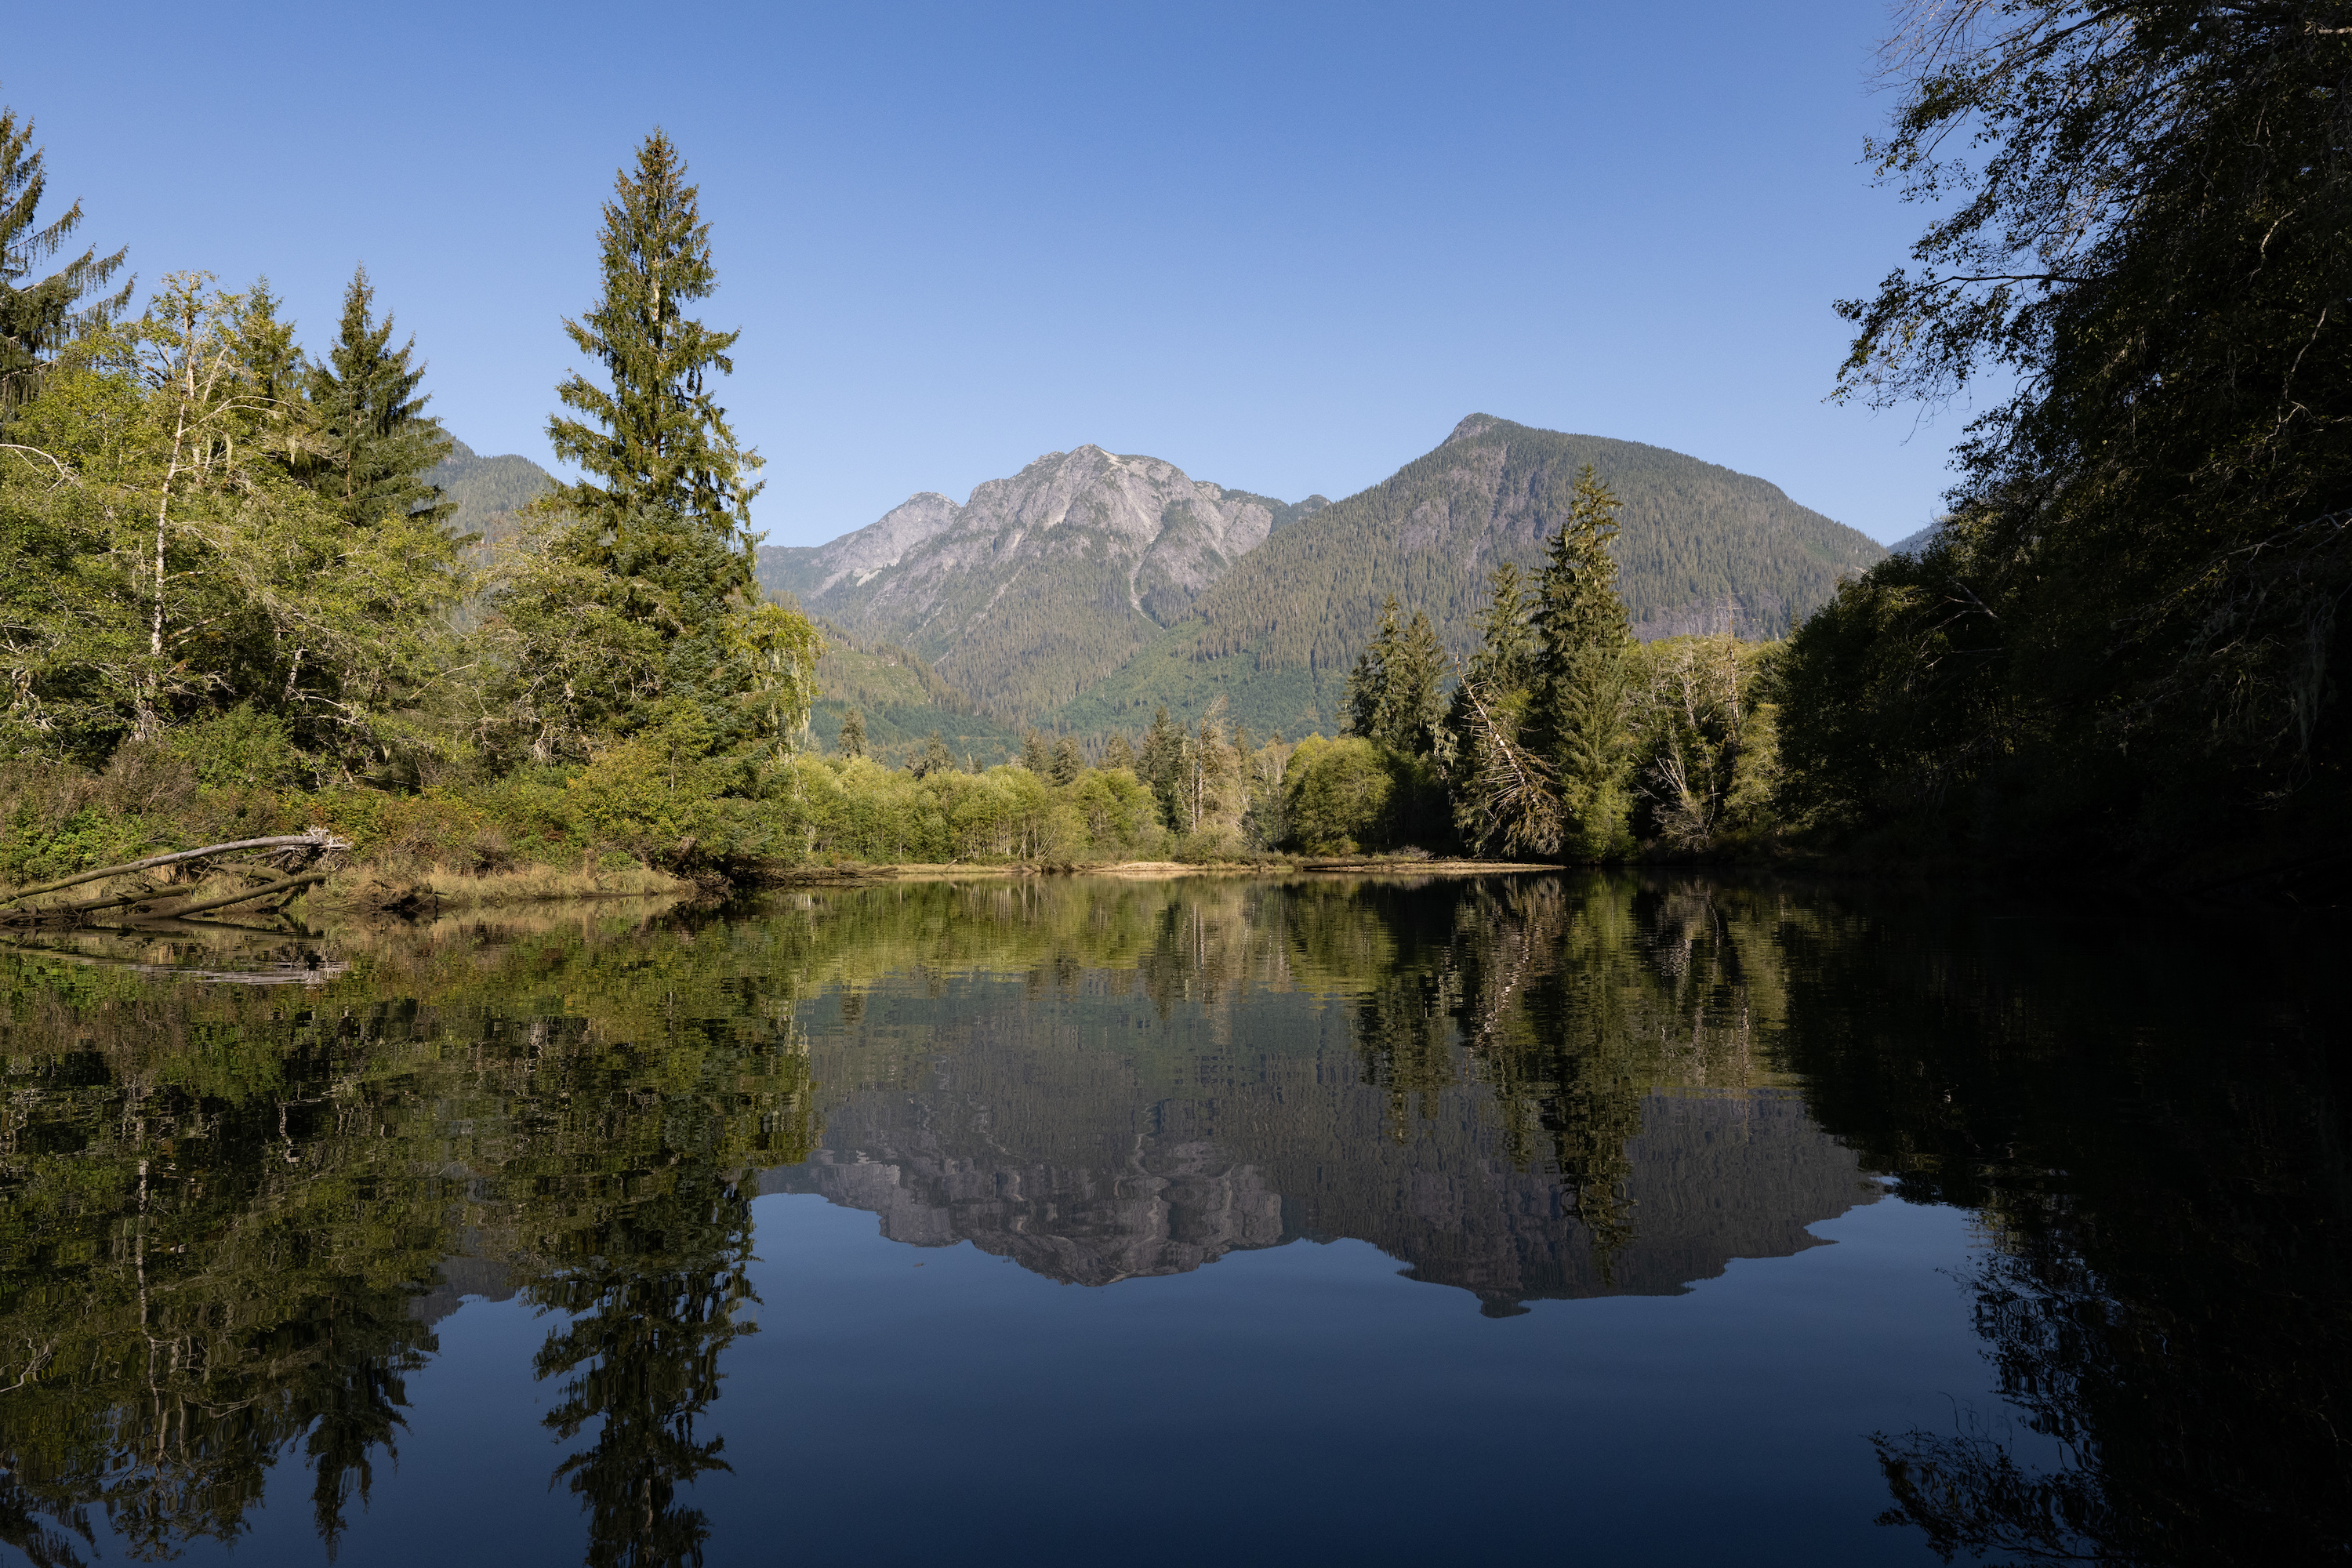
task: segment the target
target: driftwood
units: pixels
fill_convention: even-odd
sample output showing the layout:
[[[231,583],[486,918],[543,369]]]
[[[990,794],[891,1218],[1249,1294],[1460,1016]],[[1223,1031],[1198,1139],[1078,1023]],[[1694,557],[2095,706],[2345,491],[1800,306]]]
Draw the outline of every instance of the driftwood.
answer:
[[[261,837],[220,843],[86,871],[71,877],[0,894],[0,924],[79,923],[96,911],[129,908],[136,914],[169,919],[291,894],[325,880],[327,872],[304,870],[322,858],[350,849],[350,844],[316,826],[302,834]],[[83,902],[28,909],[7,909],[27,899],[88,883],[171,866],[202,863],[218,856],[264,850],[257,863],[270,865],[284,874],[247,890],[163,909],[151,908],[173,897],[152,887]]]

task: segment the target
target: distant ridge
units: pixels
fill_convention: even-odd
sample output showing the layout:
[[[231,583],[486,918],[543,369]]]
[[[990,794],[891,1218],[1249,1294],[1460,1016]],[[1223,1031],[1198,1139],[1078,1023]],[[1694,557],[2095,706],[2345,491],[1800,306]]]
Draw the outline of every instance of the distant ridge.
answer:
[[[1667,449],[1628,441],[1544,431],[1477,413],[1463,419],[1438,447],[1380,484],[1318,510],[1268,539],[1196,599],[1188,615],[1107,680],[1049,715],[1052,723],[1081,731],[1135,730],[1163,702],[1179,715],[1197,714],[1219,695],[1257,732],[1335,729],[1347,671],[1372,631],[1386,596],[1429,613],[1448,647],[1467,649],[1490,568],[1506,560],[1532,567],[1566,517],[1574,474],[1588,460],[1624,502],[1616,555],[1636,635],[1645,638],[1727,628],[1752,637],[1775,636],[1829,597],[1839,580],[1883,559],[1887,552],[1864,535],[1794,502],[1770,482]]]
[[[1186,612],[1199,595],[1267,537],[1285,537],[1325,504],[1319,496],[1294,504],[1194,479],[1161,458],[1113,453],[1089,445],[1040,457],[1012,477],[983,482],[961,504],[938,492],[919,492],[874,523],[818,547],[762,547],[758,557],[760,581],[772,592],[794,594],[809,610],[864,640],[902,647],[931,662],[940,675],[999,720],[1022,721],[1076,698],[1118,668]]]
[[[513,513],[555,486],[555,479],[531,459],[517,455],[481,457],[465,443],[454,439],[452,455],[425,473],[425,481],[438,486],[458,507],[449,524],[455,534],[479,534],[487,544],[511,537],[518,531]]]

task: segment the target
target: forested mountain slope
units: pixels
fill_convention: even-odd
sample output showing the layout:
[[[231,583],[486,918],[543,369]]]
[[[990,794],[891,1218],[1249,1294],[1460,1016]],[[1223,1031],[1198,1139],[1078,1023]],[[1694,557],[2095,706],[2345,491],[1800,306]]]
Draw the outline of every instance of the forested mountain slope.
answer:
[[[1129,660],[1249,551],[1322,505],[1320,497],[1295,505],[1192,479],[1169,462],[1086,447],[1040,457],[1014,477],[982,483],[961,506],[937,492],[919,494],[873,524],[818,547],[766,547],[758,553],[761,584],[797,595],[809,610],[863,640],[902,646],[935,663],[940,674],[992,714],[1022,718],[1068,701]]]
[[[1828,598],[1839,580],[1884,558],[1887,552],[1863,534],[1797,504],[1768,481],[1665,449],[1631,442],[1545,431],[1476,414],[1462,421],[1442,445],[1381,484],[1319,510],[1269,539],[1198,597],[1189,615],[1108,680],[1052,715],[1056,724],[1085,731],[1137,728],[1160,702],[1181,715],[1199,711],[1219,693],[1257,731],[1333,730],[1348,669],[1371,634],[1386,596],[1429,614],[1448,647],[1467,650],[1489,570],[1505,560],[1533,566],[1565,518],[1570,484],[1587,460],[1623,502],[1617,552],[1622,593],[1642,638],[1730,628],[1750,637],[1775,636]]]
[[[479,534],[486,542],[496,542],[510,537],[517,530],[513,513],[553,487],[555,480],[533,460],[516,455],[480,457],[465,443],[454,440],[451,455],[422,475],[425,482],[437,486],[458,507],[448,526],[457,535]]]
[[[930,735],[937,732],[960,762],[971,758],[986,765],[1018,757],[1023,739],[1017,730],[978,712],[971,699],[940,678],[922,658],[901,647],[860,639],[832,624],[818,622],[826,647],[816,667],[818,696],[811,713],[811,728],[826,752],[837,750],[844,718],[851,709],[858,710],[865,726],[868,753],[886,763],[901,763],[919,751]]]

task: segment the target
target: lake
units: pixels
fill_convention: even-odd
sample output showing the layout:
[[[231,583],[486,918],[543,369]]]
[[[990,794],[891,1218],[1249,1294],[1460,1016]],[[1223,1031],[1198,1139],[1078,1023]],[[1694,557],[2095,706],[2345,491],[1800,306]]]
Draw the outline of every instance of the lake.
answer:
[[[2142,1563],[2317,1563],[2352,1556],[2352,1200],[2338,927],[2248,912],[1898,887],[1645,874],[978,880],[783,891],[713,910],[593,904],[395,926],[51,936],[1,951],[0,1541],[39,1565],[128,1558],[343,1564],[1011,1562]]]

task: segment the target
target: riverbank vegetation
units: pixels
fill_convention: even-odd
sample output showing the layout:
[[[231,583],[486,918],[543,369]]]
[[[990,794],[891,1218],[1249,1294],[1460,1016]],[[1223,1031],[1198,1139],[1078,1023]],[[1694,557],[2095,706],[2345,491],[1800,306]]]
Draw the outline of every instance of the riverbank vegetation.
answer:
[[[1912,197],[1951,201],[1875,296],[1841,306],[1857,330],[1839,394],[1876,405],[1949,398],[1994,372],[2006,390],[1967,427],[1948,518],[1926,541],[1848,580],[1829,605],[1777,641],[1701,635],[1637,642],[1617,586],[1619,501],[1589,466],[1556,492],[1566,518],[1538,566],[1492,569],[1475,649],[1448,657],[1423,605],[1387,597],[1349,679],[1343,735],[1253,734],[1224,707],[1136,732],[1024,736],[891,648],[837,641],[754,582],[751,521],[761,464],[714,397],[736,340],[686,313],[718,287],[709,230],[676,147],[649,136],[604,211],[601,297],[567,331],[593,371],[563,381],[549,438],[579,476],[513,513],[512,536],[489,544],[457,533],[427,474],[454,447],[426,409],[423,363],[357,273],[326,350],[307,355],[267,282],[232,292],[200,272],[167,274],[134,319],[120,252],[36,274],[75,238],[81,209],[43,221],[46,172],[28,121],[0,114],[0,877],[26,880],[236,834],[326,826],[371,863],[455,876],[643,871],[709,880],[835,862],[1206,860],[1408,850],[1578,861],[1824,851],[1908,863],[2046,858],[2220,867],[2311,863],[2344,849],[2341,606],[2352,585],[2352,399],[2340,307],[2352,37],[2305,14],[2124,5],[2088,17],[2040,3],[1914,9],[1888,59],[1903,95],[1877,166]],[[950,715],[952,738],[908,730],[908,714]]]

